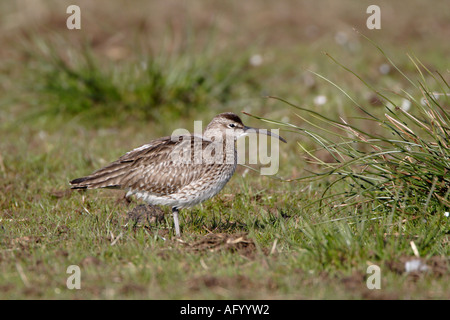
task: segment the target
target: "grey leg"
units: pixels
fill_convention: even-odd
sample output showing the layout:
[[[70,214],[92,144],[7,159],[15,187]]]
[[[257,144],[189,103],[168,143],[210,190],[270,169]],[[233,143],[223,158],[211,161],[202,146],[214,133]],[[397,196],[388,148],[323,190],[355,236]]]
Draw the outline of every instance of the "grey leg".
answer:
[[[175,232],[177,237],[180,237],[180,231],[178,215],[178,209],[175,207],[173,207],[172,210],[174,222],[175,228]]]

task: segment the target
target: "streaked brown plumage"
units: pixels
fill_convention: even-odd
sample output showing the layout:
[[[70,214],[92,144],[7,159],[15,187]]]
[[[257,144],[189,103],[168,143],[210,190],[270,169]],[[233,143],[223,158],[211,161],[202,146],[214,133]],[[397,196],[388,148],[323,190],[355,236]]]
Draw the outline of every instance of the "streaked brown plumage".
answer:
[[[235,140],[251,130],[274,136],[285,142],[282,138],[270,132],[244,126],[238,116],[232,113],[224,113],[214,117],[201,136],[191,135],[169,136],[154,140],[147,144],[128,152],[117,160],[85,177],[75,179],[70,182],[73,189],[116,188],[129,190],[128,194],[133,194],[152,205],[167,205],[172,207],[175,222],[176,236],[180,235],[178,219],[178,209],[194,206],[216,195],[225,185],[234,173],[237,163]],[[199,149],[201,153],[196,153]]]

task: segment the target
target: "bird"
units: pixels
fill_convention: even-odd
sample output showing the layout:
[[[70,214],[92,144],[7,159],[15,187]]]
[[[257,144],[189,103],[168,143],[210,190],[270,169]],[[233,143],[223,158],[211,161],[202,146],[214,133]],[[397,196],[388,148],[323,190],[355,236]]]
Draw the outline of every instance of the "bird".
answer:
[[[213,197],[221,191],[234,173],[237,165],[237,155],[236,140],[252,132],[266,134],[287,143],[285,139],[268,130],[245,126],[239,116],[230,112],[225,112],[214,117],[201,134],[192,133],[168,136],[153,140],[128,152],[115,161],[87,176],[71,180],[71,189],[86,189],[109,188],[127,190],[127,197],[132,195],[151,205],[171,206],[176,237],[181,237],[179,222],[179,210],[192,207]]]

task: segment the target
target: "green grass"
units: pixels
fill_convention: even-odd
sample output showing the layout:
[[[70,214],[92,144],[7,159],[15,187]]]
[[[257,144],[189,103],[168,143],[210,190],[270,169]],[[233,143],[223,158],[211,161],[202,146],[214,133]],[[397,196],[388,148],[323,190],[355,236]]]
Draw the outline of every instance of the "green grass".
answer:
[[[316,215],[313,210],[305,210],[280,208],[275,210],[277,203],[285,203],[287,196],[274,194],[272,198],[262,202],[252,195],[259,191],[249,187],[249,193],[237,193],[229,205],[222,196],[190,211],[184,211],[181,221],[184,244],[174,239],[171,218],[159,225],[147,229],[124,227],[123,213],[131,208],[107,192],[77,193],[60,198],[41,192],[40,200],[33,199],[14,210],[14,215],[3,214],[2,229],[2,274],[1,278],[3,297],[74,298],[253,298],[372,298],[382,297],[440,298],[449,289],[442,275],[433,273],[420,275],[414,284],[408,275],[400,274],[389,266],[401,256],[412,256],[409,241],[414,241],[424,257],[441,254],[444,248],[439,249],[432,229],[436,222],[436,218],[424,223],[394,221],[394,226],[387,225],[388,219],[362,220],[356,218],[338,222],[326,221],[332,213]],[[373,292],[365,288],[365,273],[368,261],[380,265],[383,271],[382,292]],[[236,239],[244,232],[251,245],[240,248],[237,244],[229,248],[221,242],[201,243],[208,235],[207,230]],[[69,291],[65,286],[67,267],[72,264],[80,266],[82,271],[82,290]],[[289,206],[299,208],[308,201],[307,194],[293,192],[289,196]],[[239,182],[245,184],[242,178],[236,177],[225,193]],[[435,290],[424,295],[423,288],[433,284]],[[396,230],[403,230],[404,235],[396,236]],[[120,234],[120,239],[111,245]]]
[[[172,221],[169,211],[165,221],[149,228],[137,228],[125,227],[125,215],[136,203],[127,204],[122,198],[123,193],[108,190],[67,193],[67,180],[89,171],[100,164],[88,163],[77,155],[83,145],[96,149],[108,141],[108,136],[91,138],[78,133],[76,140],[70,134],[73,130],[67,129],[65,134],[58,133],[46,141],[55,144],[52,150],[33,157],[13,158],[5,154],[4,160],[6,172],[2,173],[1,277],[2,297],[6,298],[175,298],[264,298],[287,299],[310,298],[443,298],[448,289],[447,273],[441,274],[437,271],[414,278],[391,267],[404,258],[413,257],[410,241],[414,241],[422,257],[427,258],[445,256],[447,239],[439,227],[439,217],[429,217],[425,223],[421,220],[404,221],[402,217],[386,216],[371,220],[372,215],[357,214],[348,216],[329,207],[324,209],[310,202],[320,199],[326,184],[315,182],[305,191],[298,184],[284,183],[250,174],[243,178],[238,173],[219,196],[195,208],[182,211],[181,224],[184,244],[174,239]],[[366,270],[368,262],[378,264],[382,269],[382,291],[370,291],[365,287]],[[65,286],[68,265],[79,265],[82,271],[82,290],[68,290]],[[249,245],[241,247],[239,242],[230,248],[215,237],[209,244],[202,243],[210,231],[236,240],[244,233]],[[27,145],[18,143],[17,148],[26,152]],[[77,142],[73,145],[68,145],[68,140]],[[120,234],[120,240],[111,245]],[[432,285],[433,291],[425,290]],[[443,259],[441,263],[448,268]]]
[[[287,41],[254,41],[255,34],[248,35],[244,45],[225,32],[205,32],[195,21],[204,21],[201,13],[192,9],[197,18],[189,28],[163,32],[155,39],[157,46],[146,46],[150,37],[143,31],[126,32],[130,41],[116,45],[136,50],[118,60],[107,58],[107,43],[95,44],[90,37],[105,38],[105,30],[75,38],[76,33],[45,34],[41,29],[16,34],[21,44],[9,42],[15,59],[0,61],[0,271],[0,298],[5,299],[148,299],[449,299],[449,223],[443,212],[448,212],[448,98],[431,99],[431,92],[449,92],[446,47],[428,48],[435,38],[415,42],[415,34],[404,37],[419,52],[409,58],[393,37],[381,42],[383,53],[355,32],[357,47],[335,45],[333,29],[327,28],[324,36],[298,43],[298,38],[286,35],[293,30],[279,21]],[[253,127],[283,128],[281,134],[289,143],[280,147],[280,170],[276,177],[265,177],[241,166],[221,194],[197,207],[181,211],[182,242],[176,239],[169,207],[163,222],[142,226],[127,225],[127,213],[140,202],[127,202],[122,191],[97,190],[69,192],[68,181],[98,169],[131,149],[181,127],[193,130],[193,120],[208,121],[220,111],[244,111],[270,121],[264,122],[242,115],[243,122]],[[381,290],[366,289],[367,267],[373,263],[381,267]],[[69,290],[66,285],[68,266],[77,264],[81,270],[81,290]],[[428,272],[405,273],[405,263],[418,257],[431,268]],[[378,73],[379,66],[391,58],[395,64],[387,75]],[[411,111],[403,112],[388,105],[400,106],[404,98],[411,100]],[[260,53],[264,58],[262,66],[250,66],[249,57]],[[224,15],[240,18],[228,5],[224,5]],[[314,104],[316,95],[326,95],[326,105]],[[119,23],[134,25],[129,11]],[[275,99],[262,98],[266,95],[281,97],[293,107]],[[82,27],[91,31],[87,14]],[[177,44],[176,37],[182,35],[189,39]],[[430,98],[430,104],[421,105],[422,97]],[[433,19],[442,19],[439,8]],[[53,27],[51,19],[43,25]],[[376,95],[382,104],[373,103]]]
[[[86,125],[119,124],[124,121],[162,121],[191,115],[195,112],[204,111],[210,108],[216,108],[235,98],[236,92],[257,91],[257,83],[249,76],[248,54],[244,53],[236,58],[227,52],[215,52],[209,43],[205,48],[192,49],[193,44],[187,44],[177,52],[166,54],[163,49],[147,54],[140,53],[125,63],[118,65],[112,62],[104,63],[94,56],[91,48],[84,46],[77,52],[72,52],[68,58],[56,49],[70,44],[54,41],[49,43],[39,43],[39,52],[33,54],[39,62],[30,65],[33,71],[26,85],[27,89],[35,91],[40,108],[33,116],[62,116],[68,119],[77,118]],[[26,43],[25,48],[29,51],[35,51],[36,45]],[[219,53],[223,58],[219,60],[215,58]]]

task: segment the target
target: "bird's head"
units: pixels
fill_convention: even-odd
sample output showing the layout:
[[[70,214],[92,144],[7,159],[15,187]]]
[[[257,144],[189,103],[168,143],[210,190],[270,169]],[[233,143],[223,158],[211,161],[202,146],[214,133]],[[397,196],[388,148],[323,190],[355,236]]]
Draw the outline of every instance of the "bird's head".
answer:
[[[239,116],[230,112],[222,113],[214,117],[211,121],[206,128],[204,132],[204,136],[209,137],[218,136],[231,135],[235,140],[252,132],[265,134],[276,138],[286,143],[286,140],[268,130],[256,128],[245,126]]]

